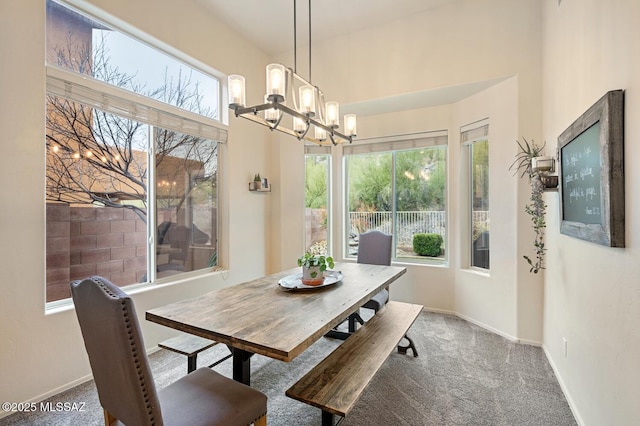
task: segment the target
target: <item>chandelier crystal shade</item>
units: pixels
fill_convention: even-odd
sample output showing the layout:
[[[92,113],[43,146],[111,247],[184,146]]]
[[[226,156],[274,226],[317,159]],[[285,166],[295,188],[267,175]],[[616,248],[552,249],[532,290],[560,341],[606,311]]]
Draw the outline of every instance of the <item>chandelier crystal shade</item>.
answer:
[[[346,114],[343,119],[343,129],[340,129],[340,114],[339,103],[335,101],[326,102],[320,89],[297,74],[295,70],[278,63],[273,63],[266,66],[266,93],[264,97],[264,103],[252,106],[246,106],[246,90],[244,77],[240,75],[229,75],[228,83],[229,108],[233,110],[236,117],[241,117],[293,136],[299,140],[303,139],[321,145],[352,142],[357,130],[355,114]],[[309,75],[311,70],[311,0],[309,0]],[[294,55],[296,46],[295,34],[296,4],[294,0]]]

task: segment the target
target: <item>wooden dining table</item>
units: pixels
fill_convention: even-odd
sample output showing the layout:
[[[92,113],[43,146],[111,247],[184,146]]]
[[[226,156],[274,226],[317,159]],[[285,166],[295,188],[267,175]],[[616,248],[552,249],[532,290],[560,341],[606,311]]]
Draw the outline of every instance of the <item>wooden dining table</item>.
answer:
[[[333,328],[341,323],[380,290],[388,286],[406,272],[405,267],[338,262],[333,269],[342,273],[343,277],[341,281],[318,288],[301,290],[286,290],[278,284],[279,280],[300,272],[300,268],[294,268],[235,285],[212,291],[200,296],[146,311],[146,320],[175,329],[226,344],[233,354],[233,379],[250,385],[250,359],[255,353],[286,362],[292,360]]]

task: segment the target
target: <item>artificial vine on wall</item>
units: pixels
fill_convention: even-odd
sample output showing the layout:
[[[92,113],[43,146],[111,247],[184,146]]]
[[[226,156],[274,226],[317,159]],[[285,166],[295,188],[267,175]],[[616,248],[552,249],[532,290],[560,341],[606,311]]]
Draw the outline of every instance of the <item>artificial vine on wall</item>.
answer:
[[[542,182],[540,172],[532,167],[532,159],[541,156],[545,145],[539,146],[532,140],[530,144],[523,136],[523,142],[517,141],[519,149],[516,158],[510,167],[510,170],[515,169],[515,174],[520,173],[522,179],[525,175],[528,177],[531,188],[530,202],[525,207],[525,212],[530,215],[535,236],[533,244],[535,255],[533,258],[526,255],[523,256],[530,266],[530,272],[537,274],[543,267],[545,249],[544,244],[544,230],[546,227],[545,217],[546,205],[543,200],[542,195],[546,186]]]

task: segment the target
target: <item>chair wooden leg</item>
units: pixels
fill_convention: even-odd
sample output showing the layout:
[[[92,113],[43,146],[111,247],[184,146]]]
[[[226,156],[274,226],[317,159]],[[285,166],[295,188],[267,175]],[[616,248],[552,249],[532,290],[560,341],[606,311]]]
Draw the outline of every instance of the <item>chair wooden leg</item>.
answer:
[[[105,409],[103,409],[104,412],[105,426],[110,426],[118,420],[110,413]]]
[[[266,414],[254,421],[254,426],[265,426],[267,425],[267,421]]]

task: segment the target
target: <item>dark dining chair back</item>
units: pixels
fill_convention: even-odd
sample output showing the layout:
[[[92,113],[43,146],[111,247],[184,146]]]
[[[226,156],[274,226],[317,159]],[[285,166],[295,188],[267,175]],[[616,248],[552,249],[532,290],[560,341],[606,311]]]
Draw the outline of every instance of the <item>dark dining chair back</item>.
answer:
[[[365,233],[360,234],[359,241],[357,262],[360,263],[391,266],[392,250],[392,236],[376,230],[372,230]],[[361,307],[371,309],[376,313],[389,301],[389,293],[388,289],[384,289],[377,293]],[[408,345],[398,345],[399,352],[407,353],[408,348],[412,350],[414,357],[418,356],[416,348],[412,339],[405,335],[404,338],[408,341]],[[351,319],[350,326],[350,330],[355,329],[355,322]],[[362,324],[362,318],[357,314],[356,319]]]
[[[357,263],[391,266],[392,250],[392,236],[376,230],[372,230],[367,232],[360,234],[358,248]],[[389,293],[387,289],[383,289],[375,295],[362,306],[362,307],[372,309],[376,312],[389,301]]]
[[[266,425],[267,397],[260,392],[223,376],[208,368],[201,368],[158,391],[155,387],[133,301],[124,291],[103,277],[95,276],[84,280],[71,282],[71,292],[100,402],[105,412],[105,423],[132,426],[195,425],[248,425],[252,423]]]

